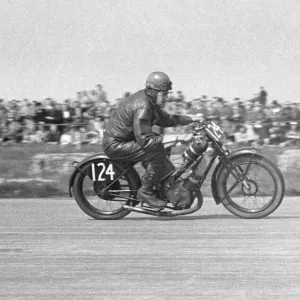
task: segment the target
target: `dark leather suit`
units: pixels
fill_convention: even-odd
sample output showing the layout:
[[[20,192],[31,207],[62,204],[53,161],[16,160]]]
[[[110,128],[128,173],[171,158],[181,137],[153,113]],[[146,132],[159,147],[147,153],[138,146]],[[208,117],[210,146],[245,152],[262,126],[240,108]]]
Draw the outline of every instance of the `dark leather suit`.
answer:
[[[125,99],[121,102],[107,124],[104,132],[103,145],[104,151],[107,156],[114,159],[133,163],[142,162],[146,168],[146,172],[144,177],[143,188],[148,191],[152,190],[154,184],[163,176],[164,170],[165,151],[161,137],[152,131],[152,126],[155,125],[163,127],[170,127],[178,125],[186,125],[192,122],[191,118],[187,116],[171,115],[156,105],[145,89],[139,91]]]

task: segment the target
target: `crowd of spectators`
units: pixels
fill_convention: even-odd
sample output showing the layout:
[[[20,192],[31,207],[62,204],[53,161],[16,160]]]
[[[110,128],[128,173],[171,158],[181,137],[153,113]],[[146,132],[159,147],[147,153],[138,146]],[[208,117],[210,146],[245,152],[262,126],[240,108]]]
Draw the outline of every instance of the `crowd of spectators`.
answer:
[[[44,143],[65,145],[67,144],[100,143],[103,130],[103,125],[107,120],[111,114],[116,104],[112,106],[107,98],[107,94],[104,90],[102,85],[98,84],[94,90],[88,91],[77,92],[75,99],[66,99],[61,103],[51,98],[47,98],[42,101],[29,101],[29,99],[5,101],[0,98],[0,140],[2,144],[21,143]]]
[[[101,143],[103,132],[103,128],[120,101],[129,96],[129,92],[124,93],[123,97],[116,99],[113,104],[109,100],[103,86],[99,84],[94,90],[78,92],[75,99],[67,99],[62,102],[58,102],[51,98],[47,98],[42,101],[31,101],[27,99],[6,101],[0,98],[0,145],[19,143],[44,143],[65,145],[70,144],[82,144],[86,143],[97,144]],[[201,114],[212,117],[225,131],[228,144],[250,145],[257,144],[284,145],[295,144],[300,138],[299,128],[300,120],[300,103],[280,103],[276,100],[268,101],[266,91],[262,88],[254,98],[247,100],[235,98],[231,101],[218,97],[210,98],[204,95],[191,101],[187,101],[182,91],[170,92],[169,101],[165,108],[169,113],[190,114]],[[163,132],[167,133],[188,133],[192,131],[192,126],[169,128]]]
[[[276,100],[268,101],[268,94],[262,86],[260,90],[253,98],[245,100],[239,98],[235,98],[230,102],[220,97],[215,97],[209,100],[206,95],[188,102],[184,101],[184,97],[181,91],[177,92],[177,96],[171,95],[172,101],[167,104],[166,110],[169,112],[179,112],[185,114],[195,114],[200,113],[213,119],[225,131],[227,139],[227,144],[237,144],[242,146],[259,145],[278,145],[285,146],[300,143],[300,103],[291,103],[287,102],[281,103]],[[178,127],[177,133],[186,131],[185,127]]]

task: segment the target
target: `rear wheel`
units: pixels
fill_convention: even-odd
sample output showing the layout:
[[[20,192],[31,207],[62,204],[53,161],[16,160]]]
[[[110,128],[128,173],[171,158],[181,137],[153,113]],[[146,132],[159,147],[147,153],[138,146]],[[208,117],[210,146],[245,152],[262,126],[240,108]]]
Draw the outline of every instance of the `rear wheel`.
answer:
[[[125,198],[135,198],[137,189],[139,188],[139,178],[135,178],[130,171],[129,171],[122,175],[122,171],[115,165],[111,162],[107,163],[102,161],[95,161],[85,164],[76,175],[74,179],[73,189],[74,197],[79,207],[88,215],[95,219],[121,219],[130,213],[130,211],[123,208],[124,204],[129,201]],[[106,176],[104,171],[95,172],[95,167],[99,165],[107,170],[108,170],[108,176]],[[138,204],[134,200],[129,203],[132,205]],[[109,177],[112,173],[114,177]],[[104,189],[110,185],[109,189]]]
[[[245,179],[244,183],[239,181],[224,167],[220,170],[218,178],[217,189],[222,203],[227,210],[236,215],[242,218],[261,218],[270,214],[276,210],[281,203],[284,195],[285,187],[283,176],[278,168],[272,162],[260,155],[255,155],[252,160],[252,154],[233,158],[231,161],[236,171],[237,169],[245,175]]]

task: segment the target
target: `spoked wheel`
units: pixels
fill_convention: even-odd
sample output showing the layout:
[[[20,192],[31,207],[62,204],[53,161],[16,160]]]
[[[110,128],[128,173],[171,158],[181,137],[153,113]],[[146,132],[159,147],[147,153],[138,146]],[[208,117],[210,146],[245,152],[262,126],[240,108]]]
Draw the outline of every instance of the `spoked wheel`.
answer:
[[[75,199],[80,208],[88,215],[96,219],[121,219],[130,213],[130,211],[123,208],[126,202],[132,201],[129,204],[134,205],[138,203],[127,199],[128,198],[134,198],[136,194],[136,190],[138,189],[138,183],[131,173],[127,172],[122,175],[122,170],[120,170],[114,165],[110,163],[109,164],[101,162],[92,162],[81,168],[82,172],[78,172],[74,180],[73,190]]]
[[[243,218],[261,218],[266,216],[275,211],[282,201],[285,189],[284,179],[279,169],[270,161],[262,156],[258,155],[252,158],[251,153],[249,156],[245,156],[234,158],[232,161],[234,168],[245,174],[245,178],[244,182],[239,182],[233,175],[224,168],[219,172],[218,188],[218,192],[221,196],[222,202],[226,209],[236,215]]]

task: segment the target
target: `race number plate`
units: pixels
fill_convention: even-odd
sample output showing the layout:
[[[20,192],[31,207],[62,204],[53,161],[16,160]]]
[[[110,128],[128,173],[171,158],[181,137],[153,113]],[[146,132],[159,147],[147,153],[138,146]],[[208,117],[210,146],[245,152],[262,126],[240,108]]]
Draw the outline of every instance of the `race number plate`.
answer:
[[[103,161],[99,161],[99,162],[92,162],[88,170],[88,174],[92,181],[97,182],[104,182],[113,181],[117,176],[115,170],[114,172],[114,167],[111,163]]]
[[[208,121],[206,124],[206,131],[209,135],[212,138],[218,142],[220,142],[224,140],[225,138],[225,134],[223,130],[214,122],[212,121]]]

